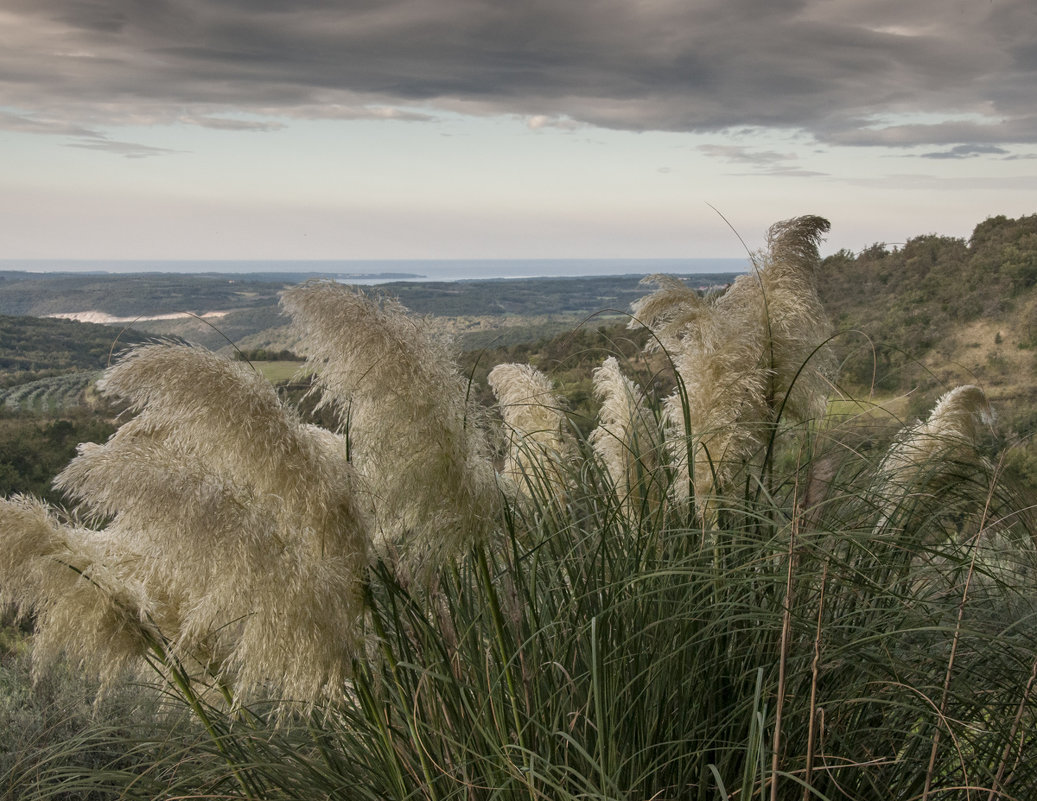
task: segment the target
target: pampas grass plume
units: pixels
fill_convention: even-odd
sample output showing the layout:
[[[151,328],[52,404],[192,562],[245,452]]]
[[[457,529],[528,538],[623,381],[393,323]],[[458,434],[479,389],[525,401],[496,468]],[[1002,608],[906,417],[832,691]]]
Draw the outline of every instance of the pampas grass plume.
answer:
[[[343,438],[301,422],[280,403],[271,385],[247,366],[197,348],[175,345],[151,345],[136,350],[108,371],[101,386],[107,394],[126,400],[137,414],[103,445],[85,445],[55,483],[77,502],[81,513],[106,524],[102,536],[145,589],[154,607],[154,619],[179,656],[213,668],[242,695],[268,685],[293,698],[306,699],[339,691],[356,651],[369,532],[356,498],[356,481]]]
[[[108,684],[145,652],[149,626],[146,621],[147,606],[142,587],[124,574],[97,532],[69,527],[59,522],[43,502],[22,495],[0,500],[0,604],[13,603],[23,615],[33,614],[35,621],[33,648],[36,671],[63,652]]]
[[[665,485],[662,469],[662,432],[639,387],[623,375],[616,357],[609,357],[592,373],[594,391],[601,404],[599,415],[599,426],[590,433],[589,442],[609,474],[628,519],[635,519],[643,501],[655,506]]]
[[[801,421],[822,415],[834,372],[834,359],[825,344],[831,330],[815,288],[819,244],[830,223],[821,217],[805,216],[777,223],[768,231],[768,247],[754,263],[755,272],[738,277],[726,293],[704,300],[678,282],[653,278],[658,291],[634,305],[635,320],[648,326],[668,351],[685,393],[669,397],[663,405],[672,436],[672,455],[680,473],[675,488],[689,487],[691,474],[687,456],[689,438],[694,470],[694,492],[701,500],[725,489],[736,472],[757,454],[780,417]]]
[[[908,476],[941,464],[945,466],[962,461],[974,461],[977,457],[975,448],[982,427],[993,425],[994,414],[983,390],[973,385],[963,385],[949,391],[940,397],[926,420],[906,427],[900,432],[883,461],[880,472],[890,480],[905,480]]]
[[[632,316],[628,328],[647,328],[657,337],[648,341],[646,351],[653,352],[661,347],[670,352],[678,352],[685,337],[694,335],[694,330],[709,313],[709,304],[700,294],[678,278],[661,274],[653,274],[641,280],[640,284],[657,287],[654,292],[634,302],[631,307]]]
[[[375,521],[378,539],[391,552],[399,552],[411,569],[428,569],[486,534],[496,518],[499,494],[480,414],[468,400],[468,384],[456,366],[452,344],[428,319],[413,317],[396,300],[372,298],[334,282],[318,281],[295,286],[282,293],[282,304],[293,320],[317,383],[322,405],[336,409],[349,438],[351,458],[363,480],[368,508]]]
[[[569,464],[575,452],[574,443],[566,428],[565,403],[555,391],[551,381],[545,374],[528,364],[507,363],[498,365],[489,373],[488,382],[498,402],[505,426],[508,447],[501,475],[523,494],[559,499],[565,496]]]
[[[877,533],[887,528],[900,508],[911,509],[910,499],[919,493],[936,498],[948,483],[962,489],[968,487],[986,471],[988,466],[977,449],[981,428],[993,425],[994,415],[984,392],[974,384],[955,387],[940,397],[926,420],[905,427],[897,436],[879,466],[875,485],[878,516],[874,529]]]

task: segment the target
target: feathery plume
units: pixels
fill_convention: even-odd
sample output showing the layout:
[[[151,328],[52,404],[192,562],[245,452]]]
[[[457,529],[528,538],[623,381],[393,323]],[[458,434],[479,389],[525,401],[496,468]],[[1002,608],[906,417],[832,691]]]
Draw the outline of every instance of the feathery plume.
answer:
[[[981,427],[992,425],[995,417],[983,390],[973,385],[963,385],[949,391],[939,398],[926,421],[911,425],[902,430],[882,463],[882,472],[890,476],[917,469],[936,458],[946,461],[956,456],[963,456],[973,452]]]
[[[728,293],[717,301],[721,312],[729,305],[746,305],[755,309],[764,337],[763,367],[769,372],[768,403],[771,407],[784,406],[781,413],[799,421],[823,416],[836,367],[834,355],[826,343],[832,329],[817,291],[817,273],[820,263],[819,246],[823,236],[830,228],[830,223],[822,217],[807,215],[776,223],[767,232],[767,246],[757,276],[741,276]]]
[[[984,392],[975,385],[963,385],[948,391],[938,401],[926,421],[905,427],[898,435],[879,467],[877,481],[880,515],[875,527],[876,532],[886,527],[896,510],[909,497],[917,493],[936,493],[949,478],[958,485],[964,473],[973,473],[982,467],[983,461],[976,448],[982,427],[993,425],[994,415]]]
[[[22,495],[0,500],[0,603],[14,603],[22,614],[35,614],[34,659],[37,669],[63,652],[108,683],[144,654],[150,631],[146,620],[147,606],[142,587],[125,575],[124,565],[114,559],[104,539],[94,531],[72,528],[57,521],[44,503]]]
[[[488,382],[497,400],[505,424],[508,450],[501,475],[519,490],[527,495],[542,494],[546,497],[560,499],[566,494],[567,466],[576,449],[567,431],[564,401],[555,393],[550,378],[529,364],[498,364],[489,374]]]
[[[601,402],[598,427],[590,433],[589,442],[608,472],[621,500],[621,505],[630,520],[635,520],[645,504],[651,509],[658,504],[664,482],[662,471],[662,433],[654,416],[645,403],[644,395],[638,386],[624,376],[615,357],[608,357],[601,366],[595,369],[592,376],[595,394]]]
[[[709,311],[707,302],[697,292],[675,277],[661,274],[653,274],[641,280],[641,285],[656,286],[656,291],[634,302],[631,307],[632,317],[627,328],[648,328],[657,339],[650,339],[645,349],[652,353],[660,347],[672,353],[680,349],[682,339],[691,334],[694,328]]]
[[[768,249],[761,255],[755,273],[739,276],[724,294],[708,299],[692,299],[692,291],[678,282],[653,279],[659,290],[633,307],[669,352],[684,391],[663,401],[668,429],[675,433],[670,448],[680,476],[674,486],[682,490],[692,483],[705,511],[705,499],[728,484],[735,473],[758,451],[780,417],[802,420],[823,414],[835,361],[824,344],[831,329],[816,292],[816,270],[820,260],[817,246],[830,224],[821,217],[807,216],[776,223],[768,232]],[[689,439],[692,464],[688,461]]]
[[[468,384],[456,366],[450,341],[435,331],[428,319],[412,317],[395,299],[375,300],[335,282],[308,282],[283,292],[282,303],[300,334],[321,394],[320,404],[335,409],[348,433],[351,459],[362,478],[380,538],[392,551],[399,550],[412,568],[429,567],[487,533],[496,518],[499,494],[480,415],[468,401]]]
[[[107,394],[126,399],[139,414],[102,445],[85,445],[55,483],[79,504],[80,511],[107,524],[101,535],[153,601],[153,618],[180,657],[208,665],[234,684],[240,696],[268,683],[292,698],[307,699],[339,692],[357,648],[355,639],[362,608],[360,585],[366,570],[367,525],[356,499],[356,480],[347,459],[344,438],[302,423],[280,403],[271,385],[247,366],[190,346],[154,345],[137,349],[108,371],[101,386]]]

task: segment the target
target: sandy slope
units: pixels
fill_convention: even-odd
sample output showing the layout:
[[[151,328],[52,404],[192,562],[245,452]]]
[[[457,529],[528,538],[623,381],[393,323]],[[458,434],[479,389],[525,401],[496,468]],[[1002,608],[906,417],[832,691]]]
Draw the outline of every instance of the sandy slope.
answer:
[[[162,320],[186,318],[196,316],[186,312],[181,312],[150,316],[126,317],[117,317],[106,313],[95,311],[85,311],[83,312],[59,313],[46,315],[46,317],[72,320],[84,322],[104,324],[131,323],[148,320]],[[219,318],[227,315],[228,311],[214,311],[201,314],[201,318]]]

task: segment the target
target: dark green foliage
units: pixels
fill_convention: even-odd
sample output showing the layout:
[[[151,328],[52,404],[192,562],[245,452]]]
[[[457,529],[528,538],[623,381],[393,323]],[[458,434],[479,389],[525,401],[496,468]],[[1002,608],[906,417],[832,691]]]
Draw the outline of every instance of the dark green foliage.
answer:
[[[52,478],[75,456],[76,446],[82,442],[104,442],[117,428],[112,422],[93,412],[86,410],[72,411],[59,418],[7,412],[0,409],[0,497],[6,497],[16,493],[32,494],[55,503],[59,503],[62,497],[51,489]]]
[[[235,350],[232,358],[239,361],[304,361],[302,357],[289,350],[269,350],[261,348],[257,349]]]
[[[862,333],[838,337],[834,345],[847,360],[841,378],[852,386],[892,391],[909,389],[926,379],[917,362],[942,345],[962,322],[1000,317],[1037,282],[1037,215],[1015,219],[995,216],[977,225],[969,241],[934,235],[917,236],[895,250],[876,244],[855,256],[843,250],[823,261],[819,278],[819,292],[838,329]]]
[[[188,311],[198,313],[216,310],[276,305],[278,293],[286,284],[279,282],[252,281],[236,277],[166,273],[114,274],[67,274],[43,274],[0,284],[0,313],[12,315],[42,315],[96,310],[118,317],[127,317]]]
[[[428,283],[416,282],[386,284],[378,288],[395,296],[409,309],[416,313],[446,316],[484,315],[588,315],[611,309],[621,314],[626,312],[632,302],[644,294],[644,288],[640,285],[641,275],[624,276],[570,277]],[[730,283],[737,274],[729,273],[689,275],[690,284],[707,287]]]
[[[64,320],[22,316],[17,317],[0,315],[0,389],[77,369],[99,370],[105,368],[113,357],[131,345],[146,341],[149,335],[133,330],[126,330],[116,327]]]

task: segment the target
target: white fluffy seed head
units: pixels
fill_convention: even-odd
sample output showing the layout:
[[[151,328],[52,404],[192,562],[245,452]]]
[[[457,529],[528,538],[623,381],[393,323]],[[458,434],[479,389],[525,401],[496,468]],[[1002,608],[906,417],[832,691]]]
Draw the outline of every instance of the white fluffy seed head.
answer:
[[[338,692],[358,646],[356,640],[362,608],[361,587],[367,564],[368,524],[356,499],[357,483],[343,437],[302,423],[280,403],[270,385],[247,367],[193,347],[149,346],[131,354],[106,374],[104,389],[128,400],[139,413],[103,445],[85,445],[56,481],[95,521],[107,523],[102,535],[148,592],[156,622],[180,658],[214,666],[243,695],[263,685],[301,700]]]
[[[392,553],[401,553],[412,572],[428,568],[486,534],[496,517],[499,495],[480,414],[468,400],[468,383],[456,366],[451,342],[439,333],[428,319],[413,317],[394,299],[373,299],[334,282],[309,282],[283,292],[282,304],[293,318],[321,394],[321,403],[337,410],[349,437],[351,459],[363,479],[380,538]]]
[[[569,473],[568,466],[573,458],[575,447],[567,428],[564,400],[555,392],[549,377],[530,365],[509,363],[497,365],[488,375],[488,382],[497,400],[506,429],[507,449],[502,476],[522,493],[560,499],[565,496]]]
[[[898,434],[879,467],[876,483],[876,504],[879,510],[875,531],[883,529],[904,500],[917,492],[938,493],[947,479],[960,483],[962,476],[981,470],[985,462],[977,448],[981,429],[993,425],[994,415],[984,392],[974,385],[964,385],[951,390],[941,397],[926,420],[906,427]]]
[[[670,352],[678,351],[684,338],[695,334],[701,319],[709,313],[709,303],[680,279],[662,274],[655,274],[642,279],[641,284],[656,287],[655,291],[632,304],[629,328],[647,328],[656,336],[648,342],[646,349],[651,353],[661,347]]]
[[[995,421],[995,415],[983,390],[974,385],[963,385],[949,391],[939,398],[926,423],[926,429],[930,435],[937,438],[954,439],[970,443],[975,443],[982,428],[992,426]]]
[[[662,432],[639,387],[623,375],[617,359],[609,356],[592,374],[595,394],[601,403],[598,427],[590,434],[589,441],[608,473],[621,499],[621,506],[630,519],[634,519],[645,503],[650,509],[658,504],[664,482],[662,467]]]
[[[916,470],[937,460],[946,461],[966,455],[974,450],[982,427],[993,425],[994,415],[984,392],[975,385],[963,385],[948,391],[936,403],[926,421],[905,427],[898,436],[883,462],[882,472],[891,475]]]
[[[34,613],[36,630],[32,645],[37,670],[63,652],[108,683],[143,655],[151,628],[147,622],[148,606],[142,587],[127,574],[125,560],[117,559],[98,532],[68,527],[57,520],[43,502],[22,496],[0,499],[0,603],[15,603],[22,614]]]
[[[663,404],[668,424],[675,435],[671,453],[678,466],[677,488],[689,486],[688,442],[693,455],[695,495],[705,498],[724,486],[743,464],[756,453],[779,417],[802,421],[823,414],[835,363],[825,343],[831,329],[816,292],[816,272],[819,262],[818,243],[830,224],[822,218],[808,215],[775,224],[768,233],[768,249],[760,256],[755,273],[739,277],[726,292],[711,300],[697,300],[673,282],[655,282],[661,290],[635,306],[669,350],[685,393],[677,393]]]
[[[195,456],[223,474],[238,479],[245,477],[262,491],[291,497],[296,504],[318,506],[327,500],[315,493],[307,471],[314,461],[312,437],[300,436],[300,425],[294,414],[282,405],[269,381],[248,365],[230,360],[197,347],[178,345],[151,345],[135,349],[108,370],[98,386],[106,395],[127,401],[137,416],[119,430],[119,438],[149,438],[169,444],[174,450]]]

